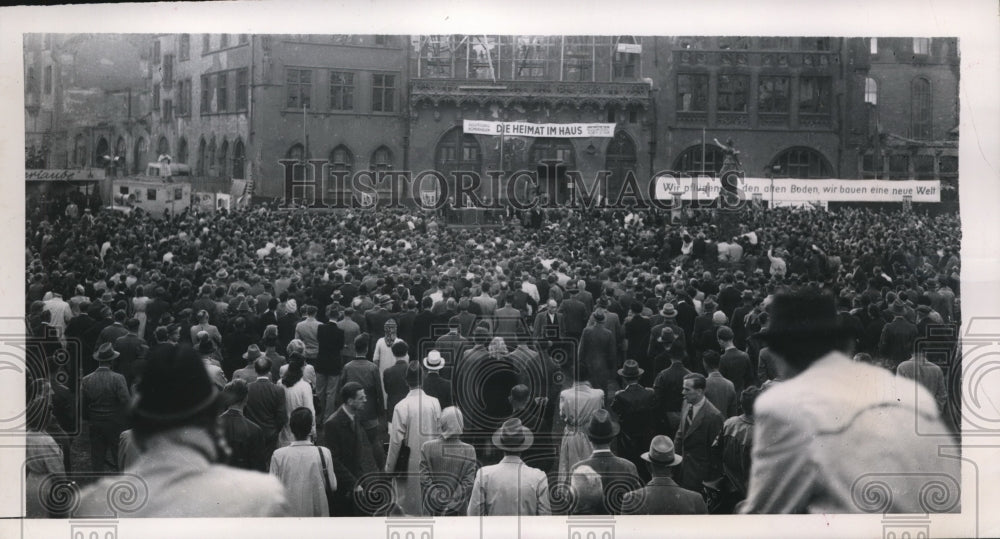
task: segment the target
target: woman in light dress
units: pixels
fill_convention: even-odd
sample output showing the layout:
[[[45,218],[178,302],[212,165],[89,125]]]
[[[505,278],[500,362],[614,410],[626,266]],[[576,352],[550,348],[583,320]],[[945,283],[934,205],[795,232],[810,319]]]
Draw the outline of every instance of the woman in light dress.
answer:
[[[144,290],[142,286],[136,286],[134,296],[132,299],[133,315],[139,322],[138,336],[145,338],[146,326],[147,320],[146,309],[151,299],[145,295]]]
[[[559,413],[565,425],[559,453],[559,476],[561,480],[568,480],[570,472],[575,464],[590,457],[594,448],[585,433],[592,414],[603,407],[604,399],[604,390],[593,388],[588,380],[589,374],[585,363],[580,363],[577,368],[574,384],[560,393],[559,408]]]
[[[299,353],[293,353],[289,358],[289,362],[280,382],[285,387],[286,409],[290,419],[291,412],[301,407],[306,408],[313,414],[313,421],[310,434],[314,439],[316,435],[315,414],[312,386],[303,378],[305,358]],[[287,421],[279,436],[279,447],[286,447],[296,440]]]

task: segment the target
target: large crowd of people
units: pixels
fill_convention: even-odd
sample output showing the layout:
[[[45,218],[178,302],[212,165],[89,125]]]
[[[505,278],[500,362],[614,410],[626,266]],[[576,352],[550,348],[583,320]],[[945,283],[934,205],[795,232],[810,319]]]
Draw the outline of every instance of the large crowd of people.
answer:
[[[957,215],[864,209],[744,209],[732,215],[705,210],[677,216],[655,210],[549,209],[526,220],[488,227],[450,226],[433,214],[411,210],[315,211],[264,205],[237,212],[185,213],[164,217],[106,211],[29,211],[26,244],[26,313],[32,365],[28,390],[30,425],[28,479],[64,474],[72,467],[74,419],[85,418],[89,472],[129,471],[149,482],[149,499],[140,516],[246,516],[641,514],[853,511],[848,474],[860,465],[841,466],[834,457],[879,468],[879,454],[901,466],[941,469],[925,444],[901,444],[902,434],[878,426],[916,412],[953,433],[957,396],[931,350],[954,350],[960,318],[960,223]],[[44,494],[29,494],[29,517],[48,514]],[[82,506],[103,500],[104,480],[90,487]],[[906,399],[887,401],[883,387],[901,382]],[[839,441],[814,449],[815,439],[836,431]],[[377,484],[389,485],[389,495],[371,502]],[[833,455],[838,443],[851,444],[852,455]],[[228,504],[198,503],[224,494]]]

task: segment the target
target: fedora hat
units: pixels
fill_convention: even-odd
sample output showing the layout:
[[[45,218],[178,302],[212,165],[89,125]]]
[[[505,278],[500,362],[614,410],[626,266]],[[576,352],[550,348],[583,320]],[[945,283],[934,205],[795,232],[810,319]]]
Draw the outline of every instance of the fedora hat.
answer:
[[[423,360],[423,366],[430,371],[440,371],[445,365],[445,361],[438,350],[431,350]]]
[[[183,422],[220,405],[219,391],[211,381],[203,362],[198,353],[187,345],[160,348],[149,354],[149,360],[144,375],[137,386],[131,409],[133,424],[143,423],[164,426],[183,424]]]
[[[257,344],[252,344],[248,346],[247,351],[243,354],[243,358],[249,361],[255,360],[263,355],[259,348]]]
[[[667,303],[663,305],[663,306],[660,312],[661,315],[668,318],[677,317],[678,313],[672,304],[673,303]]]
[[[776,294],[765,311],[770,319],[766,328],[753,336],[767,342],[789,339],[798,339],[812,337],[824,337],[837,338],[847,334],[847,329],[838,321],[835,301],[831,295],[815,291]]]
[[[670,438],[664,435],[657,435],[651,441],[649,451],[642,454],[641,458],[647,462],[670,466],[676,466],[682,463],[683,457],[675,453],[674,445]]]
[[[93,355],[93,358],[99,362],[112,361],[120,355],[117,351],[114,350],[113,345],[109,342],[101,345]]]
[[[607,442],[615,438],[618,434],[620,429],[619,425],[612,420],[607,410],[603,409],[598,409],[592,414],[586,433],[589,439],[594,442],[600,443]]]
[[[645,371],[644,369],[640,368],[635,360],[626,360],[623,366],[623,368],[618,370],[617,373],[624,378],[634,379],[640,377]]]
[[[891,305],[889,309],[892,314],[902,316],[906,314],[906,306],[903,302],[898,299],[896,299]]]
[[[657,341],[663,343],[673,343],[677,338],[674,332],[672,327],[666,326],[661,329],[660,335],[657,337]]]
[[[524,426],[519,418],[511,418],[504,422],[502,426],[493,434],[492,441],[495,446],[502,450],[510,452],[522,452],[532,445],[534,436],[530,429]]]

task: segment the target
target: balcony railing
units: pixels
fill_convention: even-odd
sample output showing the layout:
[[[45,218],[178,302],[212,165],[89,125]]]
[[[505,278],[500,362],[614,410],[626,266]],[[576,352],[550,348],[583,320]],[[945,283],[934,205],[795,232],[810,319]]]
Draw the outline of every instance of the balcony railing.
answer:
[[[425,104],[436,106],[442,103],[461,104],[471,102],[482,106],[497,103],[505,106],[516,103],[545,102],[552,106],[562,104],[578,107],[590,104],[599,107],[610,105],[623,106],[635,105],[648,108],[650,100],[650,86],[643,82],[574,82],[552,81],[489,81],[460,79],[417,79],[410,82],[411,101],[414,105]]]

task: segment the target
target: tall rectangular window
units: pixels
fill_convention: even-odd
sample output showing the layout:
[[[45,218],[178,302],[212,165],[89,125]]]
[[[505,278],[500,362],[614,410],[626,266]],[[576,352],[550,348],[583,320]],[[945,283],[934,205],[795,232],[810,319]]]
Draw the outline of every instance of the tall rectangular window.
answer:
[[[372,97],[372,111],[377,112],[391,112],[395,111],[395,76],[387,74],[373,74]]]
[[[911,137],[920,140],[927,140],[931,139],[932,128],[931,113],[931,90],[930,83],[927,79],[921,78],[915,78],[911,84]]]
[[[163,101],[162,122],[170,122],[173,118],[173,101],[170,99],[164,99]]]
[[[178,56],[179,56],[179,61],[187,61],[190,57],[190,34],[183,34],[180,36]]]
[[[211,88],[210,77],[207,75],[202,75],[200,81],[201,94],[200,109],[200,114],[204,115],[205,114],[211,113]]]
[[[725,112],[746,112],[747,108],[749,77],[744,75],[720,75],[718,80],[717,101],[717,110]]]
[[[758,95],[758,111],[765,113],[789,113],[789,95],[790,79],[787,77],[771,77],[763,76],[759,78]]]
[[[354,80],[354,74],[349,72],[330,71],[330,109],[346,111],[353,110]]]
[[[248,92],[249,88],[248,75],[248,68],[242,68],[236,71],[236,110],[241,111],[248,109]]]
[[[829,77],[801,77],[799,81],[799,111],[803,113],[829,113],[831,106],[831,94],[832,82]]]
[[[928,55],[930,51],[930,38],[913,38],[913,54],[918,55]]]
[[[228,72],[221,72],[216,75],[217,80],[216,87],[216,110],[219,112],[223,112],[228,110],[228,85],[227,87]]]
[[[190,116],[192,104],[192,84],[191,79],[187,79],[180,84],[180,95],[181,109],[180,114],[184,116]]]
[[[152,64],[159,64],[161,60],[161,45],[158,39],[153,42]]]
[[[873,37],[874,38],[870,38],[870,53],[873,57],[878,55],[878,39]]]
[[[709,79],[707,74],[678,74],[677,103],[677,111],[707,111]]]
[[[287,108],[296,109],[307,108],[311,108],[311,85],[312,83],[311,70],[299,69],[287,69],[286,76],[287,99],[286,104]]]
[[[174,54],[163,55],[162,81],[164,89],[170,89],[173,84],[173,68]]]
[[[53,70],[52,66],[46,66],[44,69],[44,76],[43,80],[44,88],[44,93],[48,94],[52,94],[52,84]]]
[[[161,93],[160,88],[160,84],[154,82],[152,92],[152,104],[153,110],[160,110],[160,97]]]

